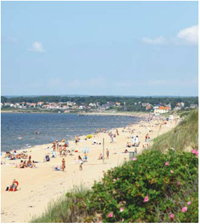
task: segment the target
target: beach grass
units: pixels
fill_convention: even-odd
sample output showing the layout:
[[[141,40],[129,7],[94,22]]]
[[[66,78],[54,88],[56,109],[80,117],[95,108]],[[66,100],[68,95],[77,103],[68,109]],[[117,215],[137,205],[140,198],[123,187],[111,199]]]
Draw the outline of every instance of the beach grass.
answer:
[[[45,212],[39,217],[36,218],[36,217],[32,219],[31,223],[78,223],[83,222],[83,218],[87,215],[87,211],[82,209],[78,206],[79,202],[83,200],[86,195],[89,191],[83,186],[82,185],[78,187],[75,187],[69,192],[65,195],[61,197],[56,201],[50,203],[47,208]]]
[[[164,151],[169,148],[173,148],[176,150],[185,150],[186,148],[190,149],[194,148],[197,149],[198,147],[198,110],[194,110],[194,111],[187,113],[189,112],[183,113],[181,117],[184,118],[174,129],[160,136],[159,136],[153,140],[153,144],[151,147],[151,149]]]

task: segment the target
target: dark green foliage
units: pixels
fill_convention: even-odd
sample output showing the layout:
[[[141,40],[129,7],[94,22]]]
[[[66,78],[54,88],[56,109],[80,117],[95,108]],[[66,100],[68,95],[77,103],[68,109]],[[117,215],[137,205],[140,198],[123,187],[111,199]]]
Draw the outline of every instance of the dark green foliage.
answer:
[[[175,217],[181,222],[198,222],[198,207],[194,208],[194,204],[197,205],[198,191],[198,158],[190,152],[179,152],[175,153],[172,149],[168,153],[164,154],[159,151],[145,151],[142,155],[138,156],[137,161],[131,161],[123,166],[112,169],[105,175],[101,183],[97,183],[93,186],[93,190],[89,197],[90,203],[89,209],[101,213],[104,222],[120,222],[123,218],[125,222],[162,222],[160,221],[170,222],[169,216],[171,213],[175,213]],[[189,206],[188,212],[182,213],[181,208],[187,205],[187,201],[192,201],[192,210]],[[144,202],[144,199],[147,194],[149,199],[149,202]],[[113,217],[109,219],[108,214],[113,211]],[[124,207],[124,212],[120,212],[120,207]],[[170,162],[168,166],[164,165],[167,161]],[[193,189],[187,192],[186,188]],[[178,196],[179,200],[175,201]],[[192,211],[193,209],[193,215],[191,215]],[[179,181],[181,185],[178,185]]]

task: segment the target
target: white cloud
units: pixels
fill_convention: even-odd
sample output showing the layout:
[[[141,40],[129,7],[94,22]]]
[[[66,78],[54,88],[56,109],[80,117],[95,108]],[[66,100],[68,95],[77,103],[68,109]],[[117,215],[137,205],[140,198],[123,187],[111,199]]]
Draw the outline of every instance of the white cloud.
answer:
[[[37,41],[33,43],[31,48],[28,50],[38,52],[40,53],[43,53],[44,51],[42,44],[43,43],[41,43]]]
[[[159,45],[166,44],[166,39],[163,37],[161,36],[154,39],[148,38],[142,38],[142,41],[147,44]]]
[[[177,36],[177,37],[182,39],[186,41],[187,42],[194,44],[197,44],[198,42],[198,26],[197,25],[190,27],[179,31],[178,35]]]
[[[192,26],[179,31],[177,35],[175,37],[169,38],[168,39],[163,37],[163,36],[158,37],[154,39],[148,38],[142,38],[142,42],[148,44],[155,45],[174,44],[172,45],[187,44],[198,44],[198,26],[196,25],[194,26]]]

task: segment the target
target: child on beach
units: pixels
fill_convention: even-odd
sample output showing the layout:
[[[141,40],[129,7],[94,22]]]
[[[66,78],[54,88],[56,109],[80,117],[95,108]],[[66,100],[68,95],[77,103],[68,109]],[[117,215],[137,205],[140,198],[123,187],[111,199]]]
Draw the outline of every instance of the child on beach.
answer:
[[[103,155],[100,153],[98,160],[102,160],[103,159]]]
[[[107,147],[106,156],[107,154],[107,159],[109,159],[109,151]]]
[[[82,171],[83,160],[82,160],[81,156],[78,156],[78,162],[80,163],[79,170]]]
[[[21,159],[19,166],[19,168],[25,168],[24,165],[23,159],[22,161]]]
[[[84,161],[87,162],[87,154],[85,154],[85,156]]]
[[[62,169],[64,172],[65,168],[65,159],[63,157],[62,162]]]

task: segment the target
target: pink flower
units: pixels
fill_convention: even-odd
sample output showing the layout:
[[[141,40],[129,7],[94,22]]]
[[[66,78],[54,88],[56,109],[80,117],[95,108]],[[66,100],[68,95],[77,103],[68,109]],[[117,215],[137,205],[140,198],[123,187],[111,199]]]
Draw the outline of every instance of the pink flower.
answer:
[[[116,179],[119,180],[119,178]]]
[[[186,212],[187,211],[187,207],[183,207],[182,210],[182,212]]]
[[[168,160],[166,163],[165,161],[165,165],[168,166],[169,164]]]
[[[148,195],[144,198],[144,202],[148,202],[149,200]]]
[[[113,217],[113,212],[110,212],[108,215],[109,218]]]
[[[170,173],[174,173],[174,171],[172,170],[170,170]]]
[[[116,179],[113,179],[113,183],[117,182],[116,181]]]
[[[190,152],[192,152],[192,154],[196,154],[196,150],[194,149]]]
[[[193,155],[194,153],[197,157],[198,155],[198,151],[194,149],[191,151]]]
[[[170,217],[172,219],[174,219],[175,215],[173,214],[171,214]]]
[[[178,181],[177,180],[177,185],[181,185],[182,184]]]
[[[135,161],[138,159],[136,158],[131,159],[134,161]]]
[[[191,205],[191,201],[188,201],[187,204],[190,205]]]
[[[120,212],[123,212],[124,210],[124,208],[122,206],[120,209]]]
[[[124,217],[121,221],[123,222],[124,221]]]

